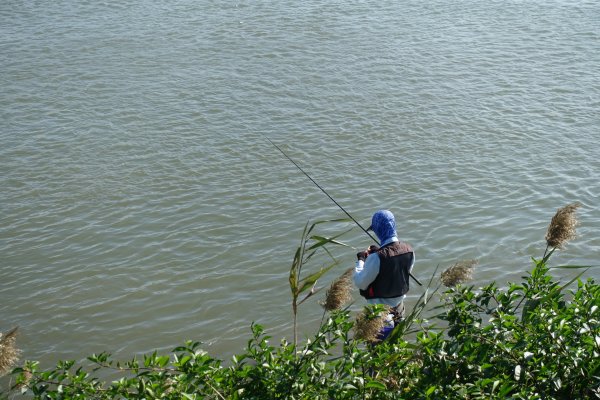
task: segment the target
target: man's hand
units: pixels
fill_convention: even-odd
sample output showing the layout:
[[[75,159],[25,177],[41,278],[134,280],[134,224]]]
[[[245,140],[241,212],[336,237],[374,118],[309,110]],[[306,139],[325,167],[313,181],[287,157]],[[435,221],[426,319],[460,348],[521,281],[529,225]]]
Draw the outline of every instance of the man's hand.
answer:
[[[368,256],[369,252],[367,251],[362,251],[357,253],[357,259],[363,261],[365,261]]]
[[[363,251],[357,253],[357,259],[360,260],[365,261],[369,254],[371,254],[377,252],[379,249],[380,248],[376,245],[371,245],[367,250]]]

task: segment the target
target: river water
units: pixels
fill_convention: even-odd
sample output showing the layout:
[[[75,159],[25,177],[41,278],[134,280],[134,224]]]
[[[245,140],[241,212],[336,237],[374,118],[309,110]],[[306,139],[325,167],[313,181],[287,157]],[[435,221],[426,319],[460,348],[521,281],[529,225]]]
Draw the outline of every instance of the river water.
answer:
[[[544,233],[557,207],[580,201],[578,238],[552,259],[552,264],[597,264],[600,251],[598,197],[600,190],[600,4],[596,1],[537,0],[521,1],[232,1],[58,1],[4,0],[0,6],[0,331],[19,325],[23,358],[39,360],[47,367],[59,359],[81,359],[94,352],[109,351],[121,360],[154,350],[167,351],[188,339],[199,340],[213,356],[226,359],[243,349],[255,320],[276,338],[292,336],[288,275],[291,262],[306,222],[341,218],[345,215],[265,139],[271,138],[365,227],[377,208],[395,212],[400,237],[414,245],[417,256],[415,275],[426,282],[439,264],[441,270],[460,259],[479,259],[473,285],[518,281],[544,251]],[[317,226],[317,234],[341,233],[349,248],[331,248],[342,264],[320,281],[321,287],[354,263],[355,253],[371,242],[352,222]],[[320,294],[300,307],[300,333],[311,334],[320,319]],[[555,275],[566,281],[577,272],[560,270]],[[321,267],[321,258],[306,266],[307,273]],[[408,303],[423,292],[413,285]],[[364,304],[355,292],[355,309]],[[595,269],[585,275],[600,278]]]

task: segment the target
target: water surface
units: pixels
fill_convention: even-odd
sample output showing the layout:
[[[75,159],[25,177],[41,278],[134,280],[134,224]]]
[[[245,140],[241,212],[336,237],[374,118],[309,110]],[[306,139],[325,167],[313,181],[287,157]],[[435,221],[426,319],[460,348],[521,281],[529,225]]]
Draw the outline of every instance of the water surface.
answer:
[[[49,365],[58,359],[78,359],[105,350],[122,359],[157,349],[168,350],[188,339],[202,340],[210,353],[224,359],[244,348],[252,320],[261,323],[276,337],[291,336],[291,312],[287,273],[306,221],[341,218],[344,214],[266,141],[265,135],[275,141],[366,227],[374,210],[387,207],[397,215],[400,236],[415,246],[418,260],[415,274],[425,282],[439,264],[441,269],[460,259],[479,259],[474,285],[518,280],[529,269],[531,257],[543,254],[545,229],[557,208],[575,201],[581,202],[579,238],[552,259],[554,264],[596,264],[600,248],[598,208],[600,153],[598,135],[600,100],[600,5],[592,1],[437,1],[265,2],[167,1],[95,1],[4,1],[0,7],[0,330],[20,325],[23,356]],[[343,237],[353,248],[335,250],[343,265],[322,281],[323,285],[353,263],[356,250],[371,243],[356,227]],[[301,332],[311,333],[322,314],[316,301],[301,308]],[[342,232],[353,224],[341,224],[325,232]],[[414,286],[409,302],[422,293]],[[564,280],[575,273],[556,272]]]

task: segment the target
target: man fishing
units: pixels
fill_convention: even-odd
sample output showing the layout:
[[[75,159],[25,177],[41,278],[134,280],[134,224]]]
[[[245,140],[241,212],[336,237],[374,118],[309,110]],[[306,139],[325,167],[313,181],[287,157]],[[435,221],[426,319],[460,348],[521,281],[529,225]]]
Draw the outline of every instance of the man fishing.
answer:
[[[367,250],[357,253],[357,260],[353,277],[355,285],[360,289],[360,293],[371,304],[383,304],[391,307],[391,312],[387,319],[387,324],[379,336],[381,340],[385,339],[393,329],[395,322],[404,316],[404,306],[403,301],[409,289],[409,277],[415,261],[414,251],[409,244],[399,241],[397,235],[394,215],[389,210],[379,210],[373,215],[371,225],[367,230],[373,230],[379,240],[380,247],[372,246]]]
[[[410,245],[398,241],[395,229],[395,222],[393,214],[386,210],[381,210],[373,215],[371,228],[365,230],[356,219],[349,213],[289,156],[269,138],[265,136],[267,140],[293,164],[332,201],[359,227],[372,239],[377,240],[367,231],[371,229],[375,230],[382,248],[381,252],[377,246],[371,246],[367,251],[359,253],[354,278],[356,284],[361,290],[361,294],[371,302],[390,305],[401,318],[404,312],[403,300],[409,288],[408,277],[412,278],[421,287],[421,283],[411,272],[414,262],[414,253]],[[383,260],[383,266],[392,265],[392,268],[383,268],[383,273],[380,278],[380,259]],[[365,262],[370,253],[377,254],[371,257],[369,262]]]

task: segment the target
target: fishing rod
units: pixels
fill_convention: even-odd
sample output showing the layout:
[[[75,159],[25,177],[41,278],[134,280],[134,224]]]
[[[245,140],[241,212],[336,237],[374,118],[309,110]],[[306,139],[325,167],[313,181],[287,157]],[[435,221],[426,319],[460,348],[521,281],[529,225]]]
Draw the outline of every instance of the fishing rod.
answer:
[[[379,241],[376,239],[347,211],[334,199],[307,173],[291,158],[278,146],[268,137],[265,134],[265,138],[280,152],[292,163],[314,184],[331,200],[362,230],[376,243]],[[409,275],[420,287],[423,284],[409,271]]]

